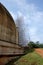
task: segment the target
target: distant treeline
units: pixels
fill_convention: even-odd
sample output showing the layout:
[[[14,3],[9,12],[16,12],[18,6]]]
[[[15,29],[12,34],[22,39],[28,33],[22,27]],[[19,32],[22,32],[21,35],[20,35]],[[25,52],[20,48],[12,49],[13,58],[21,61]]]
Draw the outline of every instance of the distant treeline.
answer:
[[[31,48],[43,48],[43,43],[39,43],[39,41],[38,41],[35,43],[31,41],[28,43],[28,46]]]

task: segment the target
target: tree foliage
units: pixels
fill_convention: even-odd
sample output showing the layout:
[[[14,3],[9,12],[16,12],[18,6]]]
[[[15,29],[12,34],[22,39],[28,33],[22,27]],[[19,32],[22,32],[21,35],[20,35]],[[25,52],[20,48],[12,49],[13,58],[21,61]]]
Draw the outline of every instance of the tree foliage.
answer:
[[[29,47],[32,48],[43,48],[43,44],[39,43],[39,42],[38,40],[35,44],[33,41],[30,41],[28,44]]]

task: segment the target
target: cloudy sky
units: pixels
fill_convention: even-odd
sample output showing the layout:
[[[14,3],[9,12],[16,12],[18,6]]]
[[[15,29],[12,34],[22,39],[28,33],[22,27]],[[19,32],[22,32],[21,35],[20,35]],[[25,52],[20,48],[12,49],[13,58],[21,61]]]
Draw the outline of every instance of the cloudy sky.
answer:
[[[24,20],[23,22],[24,26],[25,34],[27,40],[29,40],[29,36],[30,36],[30,40],[34,41],[34,42],[38,41],[43,42],[43,0],[0,0],[0,1],[7,9],[11,14],[12,15],[14,20],[16,21],[17,17],[18,16],[22,16]]]

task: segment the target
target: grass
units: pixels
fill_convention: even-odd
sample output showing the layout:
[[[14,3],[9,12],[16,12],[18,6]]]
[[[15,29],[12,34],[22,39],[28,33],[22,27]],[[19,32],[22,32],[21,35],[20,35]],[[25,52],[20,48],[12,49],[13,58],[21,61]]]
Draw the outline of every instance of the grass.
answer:
[[[29,52],[25,55],[20,58],[19,60],[14,63],[14,65],[43,65],[43,58],[34,51],[32,52],[29,53]]]
[[[42,49],[43,51],[43,48],[39,48]]]

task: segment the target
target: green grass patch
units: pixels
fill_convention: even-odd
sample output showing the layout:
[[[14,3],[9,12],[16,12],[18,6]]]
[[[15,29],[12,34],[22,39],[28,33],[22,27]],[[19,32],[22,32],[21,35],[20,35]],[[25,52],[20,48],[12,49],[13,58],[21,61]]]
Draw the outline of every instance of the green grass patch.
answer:
[[[15,62],[15,65],[43,65],[43,58],[34,51],[30,53],[29,52],[25,55],[21,57],[18,61]]]
[[[42,49],[43,51],[43,48],[39,48]]]

